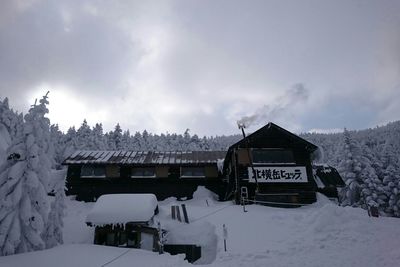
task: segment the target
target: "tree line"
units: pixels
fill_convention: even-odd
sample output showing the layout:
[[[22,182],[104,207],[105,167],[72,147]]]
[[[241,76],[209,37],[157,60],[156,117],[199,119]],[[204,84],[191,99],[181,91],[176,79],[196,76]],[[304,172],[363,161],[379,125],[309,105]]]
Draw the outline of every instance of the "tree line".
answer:
[[[229,146],[241,139],[241,135],[202,137],[191,135],[188,128],[183,134],[169,133],[157,135],[145,131],[132,134],[127,130],[123,131],[118,123],[112,131],[104,132],[102,124],[97,122],[92,128],[85,119],[79,128],[71,127],[64,133],[45,116],[49,113],[47,93],[38,103],[34,103],[26,114],[19,113],[10,108],[7,98],[0,100],[0,256],[52,247],[62,243],[62,234],[65,192],[65,176],[53,175],[52,170],[63,169],[61,164],[65,157],[77,150],[125,150],[148,151],[204,151],[227,150]],[[400,120],[380,127],[358,131],[350,131],[345,129],[343,133],[327,134],[300,134],[301,137],[317,145],[319,149],[314,154],[314,162],[328,164],[338,169],[346,184],[340,193],[341,205],[359,207],[376,206],[383,215],[400,217]]]

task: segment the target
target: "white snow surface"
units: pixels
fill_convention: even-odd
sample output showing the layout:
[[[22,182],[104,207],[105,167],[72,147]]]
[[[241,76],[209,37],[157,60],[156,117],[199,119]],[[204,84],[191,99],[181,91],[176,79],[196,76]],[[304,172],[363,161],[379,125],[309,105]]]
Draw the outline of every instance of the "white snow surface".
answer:
[[[366,211],[358,208],[341,207],[318,194],[318,202],[310,206],[291,209],[276,208],[254,205],[246,206],[248,212],[244,213],[242,207],[229,202],[219,202],[215,200],[214,195],[203,188],[199,188],[192,200],[180,201],[170,198],[159,203],[160,212],[154,219],[161,222],[162,226],[171,232],[168,237],[169,243],[179,243],[185,240],[190,243],[195,242],[202,245],[202,257],[197,263],[198,265],[235,267],[240,266],[330,266],[334,267],[359,266],[399,266],[400,258],[400,219],[391,217],[370,218]],[[117,248],[93,245],[93,227],[85,226],[85,216],[94,204],[67,199],[67,215],[64,221],[64,237],[65,245],[43,251],[0,257],[0,266],[39,266],[43,267],[58,266],[102,266],[108,262],[107,266],[193,266],[184,260],[181,255],[173,256],[136,249]],[[189,225],[171,220],[170,206],[185,203],[190,221]],[[224,252],[222,224],[227,226],[228,231],[227,252]]]
[[[110,194],[108,195],[103,195],[98,198],[92,210],[87,214],[86,222],[96,225],[113,224],[124,224],[130,222],[148,222],[154,215],[158,204],[156,196],[153,194]]]

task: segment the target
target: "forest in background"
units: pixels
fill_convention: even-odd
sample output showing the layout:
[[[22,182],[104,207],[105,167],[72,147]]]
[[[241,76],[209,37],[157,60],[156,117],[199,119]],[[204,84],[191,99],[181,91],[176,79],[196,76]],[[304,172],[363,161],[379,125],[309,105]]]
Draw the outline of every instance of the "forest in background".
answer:
[[[341,133],[328,134],[308,133],[300,134],[301,137],[313,143],[319,147],[314,156],[314,162],[327,164],[337,168],[346,183],[346,187],[341,191],[342,204],[360,207],[375,206],[382,212],[390,216],[400,217],[400,120],[389,124],[371,129],[353,131],[346,129]],[[149,151],[174,151],[227,150],[229,146],[242,138],[241,134],[226,136],[199,137],[196,133],[192,135],[188,129],[182,134],[171,133],[161,134],[153,134],[146,131],[132,133],[128,130],[123,130],[118,123],[112,131],[104,132],[101,122],[91,126],[84,120],[79,128],[71,127],[65,133],[61,131],[56,124],[52,124],[48,120],[48,144],[47,152],[51,160],[51,168],[59,169],[64,158],[77,150],[126,150]],[[25,122],[23,115],[12,110],[9,106],[8,99],[0,100],[0,162],[4,162],[11,153],[10,148],[18,135],[18,130]]]

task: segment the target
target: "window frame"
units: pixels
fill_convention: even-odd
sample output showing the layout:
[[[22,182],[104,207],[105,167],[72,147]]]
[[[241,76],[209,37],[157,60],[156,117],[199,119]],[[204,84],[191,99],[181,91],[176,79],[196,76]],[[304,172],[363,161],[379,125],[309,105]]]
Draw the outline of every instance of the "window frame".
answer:
[[[151,167],[131,167],[130,176],[130,178],[138,178],[142,179],[151,178],[155,178],[157,177],[156,174],[155,166]],[[153,173],[152,175],[133,175],[132,173],[134,169],[152,169],[152,173]],[[142,173],[144,174],[144,172]]]
[[[105,179],[106,177],[106,166],[102,165],[82,165],[81,168],[80,174],[80,178],[88,179],[89,178],[98,178]],[[84,175],[82,174],[83,168],[90,168],[92,169],[91,173],[93,173],[90,175]],[[100,167],[103,171],[103,174],[101,175],[96,175],[95,172],[96,169],[99,169]]]
[[[206,178],[205,166],[181,166],[180,169],[180,178]],[[201,169],[202,169],[203,175],[183,175],[183,169],[186,169],[184,168]]]
[[[296,165],[296,162],[293,151],[289,149],[283,148],[252,148],[251,151],[251,160],[254,165]],[[293,161],[291,162],[257,162],[255,161],[254,152],[257,151],[286,151],[291,153],[291,156]]]

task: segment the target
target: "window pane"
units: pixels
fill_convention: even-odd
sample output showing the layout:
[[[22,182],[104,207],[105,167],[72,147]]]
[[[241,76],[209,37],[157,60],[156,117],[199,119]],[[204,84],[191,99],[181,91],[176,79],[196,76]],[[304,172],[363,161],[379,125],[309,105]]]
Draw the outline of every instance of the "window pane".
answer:
[[[145,168],[143,171],[143,175],[146,176],[154,176],[155,174],[155,172],[153,168]]]
[[[105,167],[103,166],[95,166],[94,169],[94,176],[99,177],[105,177]]]
[[[92,166],[90,166],[84,165],[83,167],[82,165],[81,171],[81,175],[82,177],[87,176],[93,176],[93,170]]]
[[[204,177],[205,175],[205,171],[204,167],[182,167],[181,170],[181,176],[184,177]]]
[[[81,169],[81,177],[105,177],[105,168],[104,166],[100,166],[84,165]]]
[[[253,162],[256,163],[295,163],[295,162],[292,151],[288,150],[272,149],[261,149],[259,150],[252,150]]]
[[[132,168],[131,175],[133,177],[154,177],[155,175],[155,169],[153,168]]]

